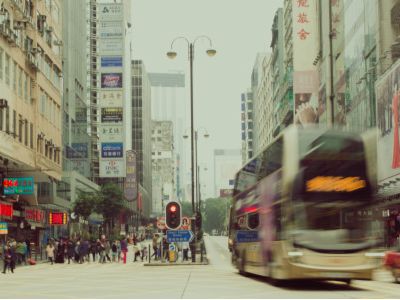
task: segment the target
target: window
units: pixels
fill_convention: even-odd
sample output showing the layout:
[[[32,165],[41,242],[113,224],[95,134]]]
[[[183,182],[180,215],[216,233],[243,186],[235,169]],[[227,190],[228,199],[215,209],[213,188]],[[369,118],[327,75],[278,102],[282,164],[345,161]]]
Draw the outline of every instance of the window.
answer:
[[[22,115],[17,116],[19,117],[18,132],[18,138],[19,142],[21,142],[22,143],[23,123]]]
[[[246,137],[246,136],[245,132],[242,132],[242,140],[245,141]]]
[[[249,139],[253,139],[253,132],[251,131],[248,132],[248,137]]]
[[[252,110],[253,108],[253,103],[251,102],[250,101],[247,105],[248,110]]]
[[[8,86],[10,86],[10,56],[6,54],[5,59],[5,81]]]
[[[30,123],[30,146],[33,150],[33,125],[34,124]]]
[[[15,139],[16,137],[17,126],[16,123],[16,110],[13,110],[13,133]]]
[[[3,108],[0,108],[0,131],[3,131]]]
[[[25,146],[28,146],[28,121],[26,118],[24,121],[24,128],[25,126],[24,130],[25,128],[24,132],[25,130],[24,138],[24,142]]]
[[[7,107],[6,110],[6,133],[9,134],[10,132],[10,118],[9,111],[9,107]]]
[[[43,116],[45,114],[46,108],[46,96],[43,91],[42,89],[41,92],[40,107],[40,112]]]
[[[262,154],[262,160],[261,167],[259,171],[259,179],[263,178],[276,171],[282,167],[282,158],[283,144],[283,140],[281,137],[280,139],[276,141],[267,148]]]
[[[248,129],[253,129],[253,122],[248,122]]]
[[[16,92],[17,90],[17,65],[15,61],[13,64],[13,82],[12,86],[14,91]]]
[[[30,79],[28,74],[24,72],[24,97],[25,101],[28,101],[29,97],[28,93],[28,89],[29,79]]]
[[[22,69],[18,67],[18,95],[21,99],[22,98],[23,86],[22,82],[23,80],[23,73],[24,73]]]
[[[161,138],[159,137],[157,137],[157,141],[161,141]]]
[[[241,129],[244,130],[246,129],[245,124],[243,121],[241,124]]]
[[[4,79],[3,78],[3,55],[4,51],[0,46],[0,80]]]
[[[249,229],[256,229],[259,225],[259,214],[257,213],[253,213],[248,215],[248,225]]]

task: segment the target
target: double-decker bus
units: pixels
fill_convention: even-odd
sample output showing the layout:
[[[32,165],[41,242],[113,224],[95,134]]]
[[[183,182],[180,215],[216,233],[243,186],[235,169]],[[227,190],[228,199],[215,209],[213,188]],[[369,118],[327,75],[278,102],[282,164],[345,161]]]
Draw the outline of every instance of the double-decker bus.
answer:
[[[375,172],[375,165],[367,162],[374,158],[374,141],[370,144],[361,135],[319,128],[301,129],[294,126],[286,129],[268,146],[249,162],[236,174],[234,192],[230,214],[229,237],[229,248],[232,254],[232,262],[241,274],[251,273],[270,277],[275,280],[296,279],[340,280],[348,283],[353,279],[371,279],[373,271],[380,265],[382,254],[373,250],[378,246],[381,233],[371,230],[371,222],[358,216],[366,213],[374,203],[375,183],[372,179]]]

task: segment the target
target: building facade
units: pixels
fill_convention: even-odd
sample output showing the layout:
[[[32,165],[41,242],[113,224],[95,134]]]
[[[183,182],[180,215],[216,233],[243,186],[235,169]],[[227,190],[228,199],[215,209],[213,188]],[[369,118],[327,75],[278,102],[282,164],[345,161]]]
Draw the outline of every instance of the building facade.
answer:
[[[151,126],[151,87],[149,79],[143,63],[141,60],[132,60],[131,65],[132,98],[131,102],[132,124],[131,130],[132,136],[132,149],[136,152],[137,158],[137,179],[139,186],[139,191],[141,195],[142,204],[139,203],[138,209],[142,211],[145,217],[149,217],[152,210],[152,159]]]
[[[152,212],[155,216],[159,216],[163,215],[163,209],[168,201],[177,200],[176,195],[175,174],[176,170],[175,165],[176,164],[174,152],[174,144],[173,125],[172,121],[152,121],[151,135],[152,137],[152,182]]]
[[[221,196],[221,192],[225,194],[227,190],[232,190],[233,188],[235,175],[237,171],[241,168],[242,164],[242,151],[239,149],[214,149],[214,191],[215,197]]]
[[[251,88],[249,88],[246,93],[241,93],[241,123],[242,145],[242,163],[244,164],[254,155],[253,148],[253,130],[254,126],[253,119],[254,115],[253,114],[253,93]]]

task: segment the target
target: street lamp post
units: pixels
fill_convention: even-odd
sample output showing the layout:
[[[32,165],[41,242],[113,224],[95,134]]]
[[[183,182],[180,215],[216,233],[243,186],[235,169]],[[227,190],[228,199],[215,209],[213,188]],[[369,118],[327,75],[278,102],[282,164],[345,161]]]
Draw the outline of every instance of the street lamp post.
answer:
[[[195,181],[195,175],[196,171],[194,157],[194,115],[193,110],[194,112],[193,103],[193,69],[194,49],[195,43],[200,39],[204,38],[209,41],[210,47],[206,52],[210,57],[214,56],[216,54],[216,50],[212,48],[212,42],[210,38],[204,35],[202,35],[195,38],[193,42],[189,42],[189,40],[185,37],[178,37],[174,39],[171,43],[171,48],[169,52],[167,52],[167,56],[172,59],[173,59],[177,56],[177,52],[173,51],[173,46],[175,41],[182,39],[186,41],[188,46],[189,54],[190,78],[190,94],[191,116],[191,176],[192,182],[191,186],[192,188],[191,193],[192,199],[192,212],[194,215],[196,211],[195,200],[195,190],[196,186]],[[195,262],[195,255],[196,251],[194,246],[192,249],[192,261]],[[196,238],[196,230],[194,226],[194,233]]]

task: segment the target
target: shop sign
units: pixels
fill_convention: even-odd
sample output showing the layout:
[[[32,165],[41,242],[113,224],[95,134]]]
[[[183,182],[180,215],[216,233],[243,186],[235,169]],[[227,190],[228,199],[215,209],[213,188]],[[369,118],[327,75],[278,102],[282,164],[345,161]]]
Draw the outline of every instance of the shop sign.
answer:
[[[67,224],[68,218],[68,214],[64,212],[49,212],[49,224],[52,225],[63,225]]]
[[[104,123],[111,123],[115,122],[115,123],[124,121],[123,120],[123,111],[122,107],[120,108],[102,108],[101,111],[101,122]]]
[[[10,204],[0,203],[0,216],[12,219],[13,215],[13,205]]]
[[[99,14],[100,20],[105,20],[122,19],[123,15],[123,5],[120,3],[105,3],[103,4],[99,4],[98,8],[99,10]]]
[[[101,88],[122,88],[122,73],[102,73],[101,76]]]
[[[123,52],[123,40],[121,39],[103,39],[99,41],[99,47],[100,53],[105,54],[121,54],[119,53]]]
[[[123,140],[123,125],[108,125],[102,124],[101,128],[100,129],[100,140],[103,141],[119,141]]]
[[[124,187],[124,193],[125,197],[128,201],[132,201],[136,199],[138,190],[137,187],[137,181],[136,174],[137,170],[136,163],[136,153],[132,150],[130,150],[126,152],[126,177]]]
[[[34,193],[34,182],[33,177],[25,177],[15,178],[7,177],[3,179],[4,194],[7,195],[30,195]]]
[[[104,90],[106,91],[101,91],[99,94],[100,102],[100,106],[103,107],[122,107],[123,105],[123,90]]]
[[[123,25],[121,21],[117,21],[105,22],[104,21],[99,23],[99,32],[100,38],[104,39],[113,38],[119,38],[123,37]]]
[[[110,178],[117,177],[124,177],[126,176],[125,169],[125,161],[122,159],[104,159],[100,160],[100,177]]]
[[[122,62],[122,56],[104,56],[102,57],[101,58],[101,67],[122,67],[123,63]]]
[[[76,158],[87,158],[88,156],[88,147],[87,143],[72,143],[71,148],[70,146],[66,146],[66,154],[67,158],[75,159]]]
[[[0,222],[0,235],[4,235],[8,234],[8,223],[4,222]]]
[[[103,158],[122,158],[123,156],[123,143],[102,143],[101,146],[101,154]]]
[[[31,221],[37,223],[44,223],[45,219],[45,212],[39,209],[26,208],[25,211],[25,218],[27,221]]]

